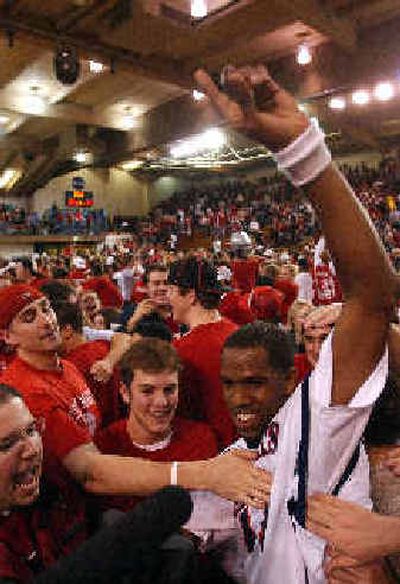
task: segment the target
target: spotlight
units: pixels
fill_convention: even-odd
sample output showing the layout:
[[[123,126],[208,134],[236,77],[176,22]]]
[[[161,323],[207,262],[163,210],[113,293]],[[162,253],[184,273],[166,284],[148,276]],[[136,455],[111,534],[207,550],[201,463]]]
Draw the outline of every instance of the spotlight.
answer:
[[[89,69],[91,73],[98,74],[102,73],[104,71],[105,67],[103,63],[92,60],[89,60]]]
[[[33,86],[29,88],[30,94],[23,98],[23,102],[24,108],[26,112],[34,115],[38,115],[43,114],[46,108],[46,104],[44,99],[39,95],[38,96],[39,87]]]
[[[0,114],[0,125],[4,125],[8,124],[10,120],[9,116],[8,116],[4,114]]]
[[[370,96],[367,90],[356,90],[352,95],[352,100],[353,104],[360,105],[364,105],[370,102]]]
[[[306,45],[302,45],[298,48],[297,55],[297,63],[302,66],[309,64],[312,60],[312,55],[309,49]]]
[[[126,130],[131,130],[137,126],[137,119],[132,115],[124,115],[122,119],[121,124],[122,128]]]
[[[328,105],[330,109],[337,110],[344,110],[346,107],[346,100],[342,97],[332,97],[329,101]]]
[[[84,151],[77,151],[74,155],[74,159],[77,163],[81,164],[85,164],[88,160],[88,153]]]
[[[191,14],[192,18],[202,18],[206,17],[208,12],[207,5],[205,0],[192,0],[191,3]]]
[[[390,99],[394,96],[394,89],[392,84],[388,82],[382,82],[378,84],[377,84],[374,90],[374,96],[380,101],[386,101]]]
[[[57,51],[54,58],[54,68],[57,80],[61,83],[67,85],[74,84],[78,79],[80,71],[80,65],[76,51],[73,47],[65,46],[61,46]]]
[[[206,97],[204,93],[196,89],[193,89],[192,93],[192,97],[195,102],[199,102],[205,99],[205,97]]]

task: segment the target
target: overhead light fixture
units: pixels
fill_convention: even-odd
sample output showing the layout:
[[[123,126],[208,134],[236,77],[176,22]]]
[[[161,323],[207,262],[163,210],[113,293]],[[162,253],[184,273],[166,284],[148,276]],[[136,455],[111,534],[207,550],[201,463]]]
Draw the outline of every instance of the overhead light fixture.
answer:
[[[142,167],[144,163],[144,161],[140,160],[130,160],[132,161],[127,161],[121,164],[121,167],[123,170],[128,172],[136,170]]]
[[[368,91],[366,90],[358,90],[352,93],[352,100],[353,104],[358,105],[366,105],[370,100],[370,96]]]
[[[89,153],[85,151],[80,151],[82,150],[75,152],[74,156],[74,160],[78,163],[80,164],[84,164],[88,162],[89,160]]]
[[[80,73],[80,64],[75,47],[63,45],[57,49],[54,59],[54,68],[57,80],[61,83],[67,85],[73,85],[77,80]]]
[[[218,128],[210,128],[201,134],[180,142],[171,147],[170,151],[172,158],[183,158],[202,151],[209,150],[219,150],[226,142],[226,137],[223,131]]]
[[[10,117],[4,114],[0,114],[0,125],[5,125],[9,123],[10,119]]]
[[[302,45],[298,47],[297,56],[297,63],[302,66],[309,64],[312,60],[312,55],[310,50],[307,45]]]
[[[394,88],[391,82],[382,82],[377,84],[374,90],[374,97],[380,101],[386,101],[391,99],[394,95]]]
[[[33,86],[29,88],[30,93],[26,96],[25,96],[23,100],[23,104],[25,112],[30,114],[37,115],[43,114],[46,108],[46,102],[43,97],[38,94],[41,89],[37,86]]]
[[[195,102],[199,102],[205,99],[206,95],[202,92],[196,89],[193,89],[192,93],[192,97]]]
[[[191,14],[192,18],[203,18],[207,16],[208,12],[207,5],[205,0],[191,0]]]
[[[0,189],[4,189],[8,186],[9,188],[13,182],[14,182],[18,175],[18,171],[16,169],[8,168],[10,169],[5,169],[0,175]]]
[[[89,60],[89,69],[91,73],[98,74],[102,73],[105,69],[105,65],[103,63],[93,60]]]
[[[132,115],[125,115],[127,116],[123,116],[121,123],[122,128],[126,130],[131,130],[135,127],[137,126],[137,119]]]
[[[328,105],[330,109],[337,110],[344,110],[346,107],[346,102],[345,98],[341,97],[332,97],[329,101]]]

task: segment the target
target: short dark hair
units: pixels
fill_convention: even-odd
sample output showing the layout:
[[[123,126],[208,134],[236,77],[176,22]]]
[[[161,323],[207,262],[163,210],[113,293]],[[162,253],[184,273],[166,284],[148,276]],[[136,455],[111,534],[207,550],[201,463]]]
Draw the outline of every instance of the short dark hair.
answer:
[[[166,265],[159,263],[154,263],[146,266],[145,271],[143,275],[143,283],[147,285],[149,281],[149,277],[152,272],[167,272],[168,274],[168,268]]]
[[[83,327],[83,317],[82,312],[79,306],[75,304],[65,303],[55,308],[58,323],[61,329],[65,328],[69,324],[73,330],[78,333],[82,333]]]
[[[157,313],[157,312],[153,312],[148,315],[143,316],[138,322],[132,331],[132,333],[136,333],[145,338],[158,338],[170,342],[172,341],[172,335],[171,331],[162,317]]]
[[[262,321],[257,321],[243,326],[228,337],[224,343],[223,350],[228,349],[263,348],[268,358],[269,365],[275,370],[281,373],[286,374],[290,372],[294,365],[295,346],[292,337],[278,325]]]
[[[45,294],[53,308],[63,303],[69,302],[70,296],[74,291],[73,287],[69,283],[54,279],[46,282],[40,286],[40,290]]]
[[[0,383],[0,406],[10,401],[14,398],[18,398],[23,399],[21,393],[13,387],[6,384]]]
[[[193,289],[197,299],[201,306],[206,309],[218,309],[223,291],[218,278],[218,274],[216,266],[207,260],[199,260],[193,256],[186,259],[177,261],[171,264],[168,280],[170,284],[178,286],[181,296],[186,294]]]
[[[168,342],[160,339],[152,338],[144,338],[133,344],[120,363],[120,371],[122,380],[125,385],[129,387],[134,377],[134,371],[139,369],[148,373],[159,373],[167,370],[172,372],[178,371],[180,367],[180,363],[178,355],[174,347]]]

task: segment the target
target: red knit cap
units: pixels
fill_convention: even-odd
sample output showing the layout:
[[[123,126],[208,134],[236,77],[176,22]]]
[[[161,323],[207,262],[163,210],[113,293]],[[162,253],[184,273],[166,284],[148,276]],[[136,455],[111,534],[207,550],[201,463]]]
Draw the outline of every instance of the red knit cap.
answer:
[[[32,286],[24,284],[15,284],[0,288],[0,330],[6,329],[10,324],[16,315],[26,306],[39,299],[44,297],[44,294],[40,291]]]

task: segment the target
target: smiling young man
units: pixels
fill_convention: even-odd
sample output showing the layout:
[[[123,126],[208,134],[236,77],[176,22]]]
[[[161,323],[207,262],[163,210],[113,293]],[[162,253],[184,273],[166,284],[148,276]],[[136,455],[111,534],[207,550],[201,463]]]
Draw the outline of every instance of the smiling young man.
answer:
[[[176,351],[168,342],[159,339],[147,338],[136,342],[123,359],[121,365],[121,374],[123,382],[121,389],[122,397],[128,408],[128,418],[116,422],[100,432],[94,440],[102,453],[144,458],[154,461],[180,461],[201,460],[213,457],[217,454],[217,445],[215,437],[210,428],[206,424],[176,417],[176,411],[178,403],[178,379],[179,361]],[[109,507],[130,508],[138,499],[124,497],[107,502]]]
[[[79,499],[81,495],[78,484],[89,492],[98,494],[147,495],[171,482],[171,464],[154,462],[144,459],[101,454],[92,442],[98,423],[98,412],[92,395],[83,378],[73,364],[58,357],[61,340],[56,317],[47,299],[37,289],[22,285],[13,285],[0,290],[0,328],[3,332],[6,342],[16,347],[17,356],[9,367],[2,375],[0,382],[6,383],[18,389],[34,416],[46,418],[46,431],[44,435],[45,455],[44,473],[47,479],[55,483],[62,491]],[[237,456],[221,456],[210,460],[180,463],[177,478],[178,484],[194,489],[208,489],[233,500],[248,500],[261,507],[267,496],[268,486],[264,472],[253,468],[249,461]]]
[[[346,302],[335,328],[322,347],[317,365],[308,380],[290,395],[284,377],[277,375],[279,356],[270,346],[261,354],[257,336],[238,331],[230,338],[224,348],[222,370],[226,395],[231,395],[232,407],[237,423],[250,440],[255,437],[252,424],[263,415],[267,426],[259,446],[259,464],[274,475],[269,505],[264,511],[244,509],[243,529],[249,552],[244,559],[248,584],[268,584],[278,582],[289,584],[321,584],[325,582],[323,570],[325,543],[305,530],[306,496],[314,492],[340,493],[343,482],[351,477],[357,459],[358,445],[374,403],[384,386],[388,368],[387,352],[385,345],[396,283],[393,271],[372,225],[348,184],[332,162],[321,130],[300,111],[294,99],[275,83],[264,66],[238,68],[226,67],[223,74],[224,91],[219,90],[205,70],[195,73],[197,84],[208,96],[224,120],[252,139],[258,140],[274,152],[280,169],[296,187],[302,187],[316,210],[333,257]],[[260,394],[265,404],[263,413],[258,400],[253,397]],[[243,397],[236,401],[236,392]],[[364,474],[368,485],[367,468]]]

